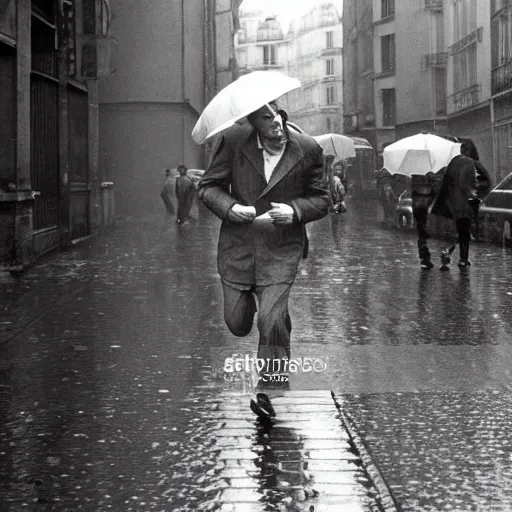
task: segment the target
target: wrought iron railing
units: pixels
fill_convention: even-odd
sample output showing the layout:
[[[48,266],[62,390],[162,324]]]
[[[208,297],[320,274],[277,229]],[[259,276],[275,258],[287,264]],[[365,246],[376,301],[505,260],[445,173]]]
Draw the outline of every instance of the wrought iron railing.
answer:
[[[429,54],[425,54],[424,56],[425,68],[438,67],[445,67],[447,63],[448,57],[448,52],[439,52],[437,53]]]
[[[492,70],[492,95],[497,94],[512,88],[512,59],[504,64]]]
[[[479,104],[480,100],[481,84],[475,84],[457,92],[448,97],[447,112],[449,115],[463,111]]]
[[[428,9],[439,9],[443,7],[443,0],[425,0],[425,8]]]
[[[484,28],[480,27],[475,30],[459,40],[454,44],[450,47],[450,51],[451,55],[457,53],[473,43],[482,41],[482,32]]]

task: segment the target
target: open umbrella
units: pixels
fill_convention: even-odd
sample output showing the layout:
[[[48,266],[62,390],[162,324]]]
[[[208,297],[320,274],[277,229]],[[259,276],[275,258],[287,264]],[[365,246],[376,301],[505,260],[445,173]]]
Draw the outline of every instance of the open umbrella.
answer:
[[[335,157],[333,164],[342,159],[351,158],[356,157],[354,141],[349,137],[340,134],[332,133],[325,134],[313,137],[323,149],[324,156],[328,156],[331,155]]]
[[[300,81],[276,71],[256,71],[242,76],[227,86],[218,93],[205,108],[193,129],[192,136],[195,142],[202,144],[210,137],[231,126],[237,121],[260,108],[264,105],[301,86]]]
[[[392,174],[400,174],[408,176],[417,175],[425,175],[430,172],[436,173],[442,168],[448,165],[452,158],[460,153],[461,144],[443,138],[432,134],[420,134],[402,139],[386,147],[383,153],[383,166]]]

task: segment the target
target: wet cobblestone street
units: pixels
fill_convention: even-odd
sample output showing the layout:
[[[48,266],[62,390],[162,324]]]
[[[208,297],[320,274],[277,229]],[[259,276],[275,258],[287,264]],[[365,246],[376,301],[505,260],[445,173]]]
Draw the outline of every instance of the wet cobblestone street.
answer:
[[[179,227],[158,217],[121,220],[113,231],[83,243],[70,251],[47,256],[13,282],[0,285],[0,511],[13,512],[24,510],[91,511],[200,510],[221,491],[212,478],[219,463],[219,421],[211,406],[234,395],[222,376],[224,359],[234,353],[250,354],[257,348],[257,329],[244,339],[234,338],[223,324],[222,293],[216,269],[217,219],[203,214],[196,225]],[[512,253],[497,246],[472,244],[472,267],[463,273],[454,264],[449,272],[421,271],[417,260],[415,231],[384,230],[373,221],[375,209],[360,207],[308,226],[311,255],[303,261],[290,298],[293,358],[310,357],[325,362],[325,371],[291,375],[291,390],[334,390],[404,511],[512,511],[512,450],[508,434],[512,425],[512,348],[510,343],[512,296]],[[429,243],[434,256],[444,244],[433,239]]]

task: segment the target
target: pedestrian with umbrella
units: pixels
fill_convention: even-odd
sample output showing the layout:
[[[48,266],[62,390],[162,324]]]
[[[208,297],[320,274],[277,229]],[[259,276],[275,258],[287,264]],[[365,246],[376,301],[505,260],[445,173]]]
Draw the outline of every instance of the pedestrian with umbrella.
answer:
[[[173,197],[173,190],[174,186],[172,178],[170,169],[166,169],[164,182],[162,187],[160,195],[164,203],[166,210],[166,217],[168,218],[175,214],[175,208],[172,197]]]
[[[198,186],[199,197],[210,210],[222,220],[218,250],[218,266],[224,293],[224,316],[227,326],[234,335],[240,337],[249,335],[257,309],[259,335],[258,360],[270,360],[273,364],[279,362],[278,373],[282,373],[290,354],[291,321],[288,309],[288,299],[306,243],[305,225],[327,215],[330,203],[329,195],[323,180],[323,158],[322,149],[313,138],[287,129],[285,115],[273,100],[300,86],[300,81],[272,71],[259,71],[243,76],[220,92],[205,109],[194,129],[193,138],[200,143],[215,134],[219,134],[209,166]],[[259,392],[251,401],[251,408],[259,417],[270,418],[274,413],[269,397],[265,393]],[[249,123],[241,124],[235,123],[246,115]],[[260,390],[265,379],[269,375],[260,375]]]
[[[176,178],[175,189],[178,204],[177,221],[178,225],[191,221],[190,212],[196,191],[194,183],[191,178],[187,174],[187,168],[183,163],[178,166],[179,177]]]

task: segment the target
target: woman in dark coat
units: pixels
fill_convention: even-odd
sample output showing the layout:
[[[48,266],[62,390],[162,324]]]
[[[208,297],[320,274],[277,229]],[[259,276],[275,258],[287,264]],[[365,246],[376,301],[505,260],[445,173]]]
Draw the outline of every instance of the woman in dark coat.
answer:
[[[449,137],[445,136],[450,140],[461,143],[461,154],[454,157],[446,168],[439,193],[431,210],[431,214],[444,216],[453,219],[457,229],[460,254],[459,266],[463,268],[470,265],[469,256],[469,250],[471,235],[471,225],[473,219],[477,220],[479,203],[491,191],[491,179],[488,172],[480,161],[476,147],[470,139]],[[422,216],[419,207],[415,214],[420,235],[419,246],[422,263],[427,269],[432,266],[426,245],[426,223],[427,209]],[[447,265],[450,261],[450,256],[456,245],[452,246],[444,251],[441,257],[442,263],[442,269],[448,269]],[[420,247],[422,239],[425,247]]]

